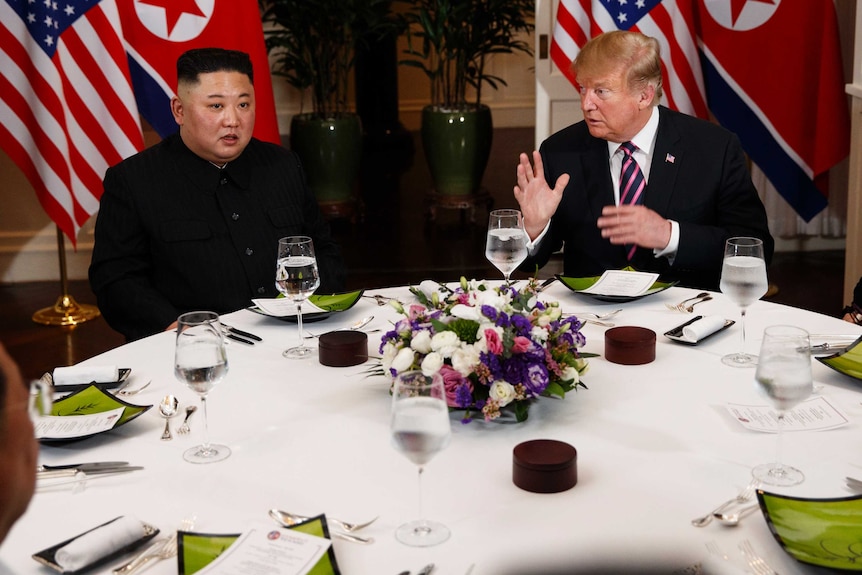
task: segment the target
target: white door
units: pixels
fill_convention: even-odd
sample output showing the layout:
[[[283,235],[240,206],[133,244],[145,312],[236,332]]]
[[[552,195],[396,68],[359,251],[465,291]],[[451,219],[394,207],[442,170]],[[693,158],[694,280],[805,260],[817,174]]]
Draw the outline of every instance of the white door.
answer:
[[[536,81],[536,107],[535,140],[536,149],[551,134],[567,126],[583,119],[580,107],[579,94],[569,80],[563,75],[550,58],[550,47],[559,0],[536,0],[535,57]]]

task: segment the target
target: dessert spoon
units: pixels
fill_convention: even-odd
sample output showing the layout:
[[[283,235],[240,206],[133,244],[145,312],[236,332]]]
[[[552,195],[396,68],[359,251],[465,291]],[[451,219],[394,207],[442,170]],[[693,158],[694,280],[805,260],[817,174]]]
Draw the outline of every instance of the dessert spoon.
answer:
[[[741,519],[759,509],[759,504],[754,504],[739,511],[739,512],[727,514],[723,513],[717,513],[713,514],[716,520],[723,525],[728,526],[734,526],[738,525]]]
[[[162,440],[171,440],[172,438],[170,427],[170,419],[177,413],[179,405],[178,399],[174,396],[169,394],[162,399],[159,405],[159,411],[166,420],[164,432],[161,437]]]
[[[297,520],[290,515],[276,509],[272,509],[268,512],[271,518],[284,527],[290,527],[302,521]],[[374,538],[367,538],[340,531],[332,531],[331,535],[351,542],[363,544],[369,544],[374,542]]]

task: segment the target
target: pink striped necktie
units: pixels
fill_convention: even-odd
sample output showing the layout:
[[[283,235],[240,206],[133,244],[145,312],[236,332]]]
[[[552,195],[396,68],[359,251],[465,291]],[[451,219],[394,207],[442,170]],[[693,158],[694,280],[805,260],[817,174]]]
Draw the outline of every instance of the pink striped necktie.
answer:
[[[635,145],[630,142],[625,142],[620,145],[618,149],[623,151],[624,155],[620,177],[620,205],[625,204],[637,205],[643,203],[643,194],[646,184],[643,174],[633,155],[634,151],[638,149]],[[637,247],[636,245],[626,246],[628,260],[633,259]]]

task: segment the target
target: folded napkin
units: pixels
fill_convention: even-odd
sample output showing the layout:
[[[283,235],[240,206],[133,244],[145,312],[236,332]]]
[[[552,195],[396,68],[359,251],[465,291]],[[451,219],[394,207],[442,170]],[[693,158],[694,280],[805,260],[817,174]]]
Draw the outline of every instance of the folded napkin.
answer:
[[[143,538],[146,534],[144,524],[138,519],[128,516],[122,516],[75,539],[66,545],[55,551],[54,561],[65,571],[76,571],[130,544]]]
[[[696,342],[714,333],[722,328],[725,324],[725,318],[718,316],[705,316],[700,319],[688,325],[683,328],[683,336],[687,341]]]
[[[101,365],[103,366],[80,366],[58,367],[53,370],[53,379],[54,385],[69,385],[89,383],[93,382],[100,383],[105,383],[116,382],[119,377],[119,370],[117,366]]]

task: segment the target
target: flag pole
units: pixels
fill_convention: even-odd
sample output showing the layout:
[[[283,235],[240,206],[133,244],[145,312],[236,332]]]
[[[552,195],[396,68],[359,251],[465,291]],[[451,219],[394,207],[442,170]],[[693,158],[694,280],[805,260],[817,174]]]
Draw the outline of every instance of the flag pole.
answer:
[[[55,326],[75,326],[100,316],[100,312],[96,306],[85,304],[78,304],[69,293],[64,238],[62,231],[57,225],[57,238],[59,257],[62,293],[58,298],[53,306],[40,309],[33,314],[32,320],[37,323]]]

